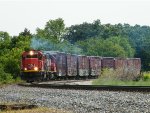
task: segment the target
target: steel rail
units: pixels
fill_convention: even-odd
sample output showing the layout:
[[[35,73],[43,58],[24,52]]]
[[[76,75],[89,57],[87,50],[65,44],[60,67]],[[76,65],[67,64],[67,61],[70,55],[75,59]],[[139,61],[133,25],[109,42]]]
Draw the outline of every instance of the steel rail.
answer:
[[[115,91],[122,91],[137,92],[150,92],[150,86],[119,86],[103,85],[72,85],[56,84],[37,84],[33,83],[31,84],[18,84],[18,85],[26,87],[33,87],[42,88],[46,88],[61,89],[65,89],[80,90],[96,90],[100,91],[100,90]]]

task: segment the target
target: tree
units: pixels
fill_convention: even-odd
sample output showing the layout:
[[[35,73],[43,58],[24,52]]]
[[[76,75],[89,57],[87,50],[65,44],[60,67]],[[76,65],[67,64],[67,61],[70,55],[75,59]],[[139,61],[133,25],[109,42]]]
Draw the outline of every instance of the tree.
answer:
[[[59,18],[55,20],[49,20],[46,24],[44,29],[37,28],[37,35],[36,36],[38,37],[47,39],[55,43],[58,43],[63,41],[64,39],[63,40],[63,36],[65,33],[65,25],[63,19]]]
[[[21,53],[24,51],[23,48],[14,48],[10,50],[6,53],[2,55],[4,56],[1,56],[0,63],[1,63],[3,67],[5,72],[11,74],[15,79],[18,75],[19,77],[20,71],[20,63]]]
[[[10,46],[10,44],[11,38],[7,32],[5,32],[1,31],[0,34],[0,49],[9,48]]]
[[[30,34],[30,29],[29,31],[26,27],[23,32],[19,33],[19,36],[32,36],[31,32]]]
[[[66,39],[73,44],[78,41],[82,41],[87,39],[91,37],[96,37],[101,35],[101,24],[100,20],[96,20],[92,23],[83,22],[85,23],[78,25],[73,25],[66,30],[68,31],[65,37],[65,39]]]
[[[134,50],[129,43],[129,41],[127,39],[119,37],[113,37],[106,39],[107,40],[97,37],[99,38],[92,38],[82,41],[78,41],[77,44],[83,49],[84,53],[84,54],[89,55],[103,56],[106,57],[133,57],[134,55]],[[129,49],[127,52],[125,48]],[[122,42],[123,41],[125,42]]]
[[[126,55],[124,56],[129,57],[134,57],[135,51],[132,47],[128,39],[127,38],[119,37],[112,37],[106,40],[109,40],[115,44],[117,44],[122,47],[125,52]]]
[[[19,36],[14,36],[11,40],[11,48],[21,48],[25,49],[26,48],[30,48],[31,40],[33,36],[30,32],[30,29],[29,31],[26,27],[23,32],[19,33]]]

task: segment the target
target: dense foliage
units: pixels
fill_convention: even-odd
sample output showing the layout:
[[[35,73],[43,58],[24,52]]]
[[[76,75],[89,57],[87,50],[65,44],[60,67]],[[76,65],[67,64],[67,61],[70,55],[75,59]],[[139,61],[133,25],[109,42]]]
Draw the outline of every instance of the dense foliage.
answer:
[[[32,35],[27,28],[17,36],[10,36],[9,33],[1,31],[0,34],[0,83],[9,79],[17,78],[20,73],[20,59],[21,53],[25,50],[29,49],[50,50],[57,50],[77,54],[94,55],[98,56],[117,57],[138,57],[142,59],[142,70],[150,70],[150,48],[149,50],[150,43],[150,26],[141,26],[139,25],[131,26],[128,24],[118,24],[114,25],[108,24],[101,24],[100,20],[96,20],[91,23],[84,22],[84,23],[77,25],[73,25],[69,27],[65,27],[64,19],[59,18],[57,19],[48,21],[43,29],[37,28],[36,33]]]
[[[84,53],[88,55],[102,56],[109,57],[111,56],[116,57],[133,57],[134,55],[134,50],[129,43],[128,39],[119,37],[111,37],[107,39],[105,39],[97,37],[98,38],[90,38],[83,41],[79,41],[77,42],[79,46],[83,49]]]

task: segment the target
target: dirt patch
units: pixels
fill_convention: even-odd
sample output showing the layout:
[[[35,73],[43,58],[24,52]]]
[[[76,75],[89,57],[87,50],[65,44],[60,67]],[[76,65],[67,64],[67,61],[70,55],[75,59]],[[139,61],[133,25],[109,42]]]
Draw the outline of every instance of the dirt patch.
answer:
[[[0,105],[0,111],[4,111],[13,110],[19,110],[30,109],[37,108],[39,106],[35,105],[21,104],[14,104],[12,105]]]

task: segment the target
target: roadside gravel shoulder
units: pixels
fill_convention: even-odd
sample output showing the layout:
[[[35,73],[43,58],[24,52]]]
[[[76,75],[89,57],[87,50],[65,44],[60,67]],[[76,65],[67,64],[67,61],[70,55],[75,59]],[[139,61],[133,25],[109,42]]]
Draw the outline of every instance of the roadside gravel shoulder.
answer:
[[[129,92],[109,91],[96,91],[78,90],[54,89],[34,88],[11,85],[1,88],[0,89],[0,103],[9,103],[13,102],[20,103],[26,103],[33,104],[37,105],[41,107],[45,107],[61,109],[72,111],[75,113],[105,113],[105,112],[109,113],[115,112],[119,113],[126,112],[138,113],[145,112],[150,112],[150,93]]]

